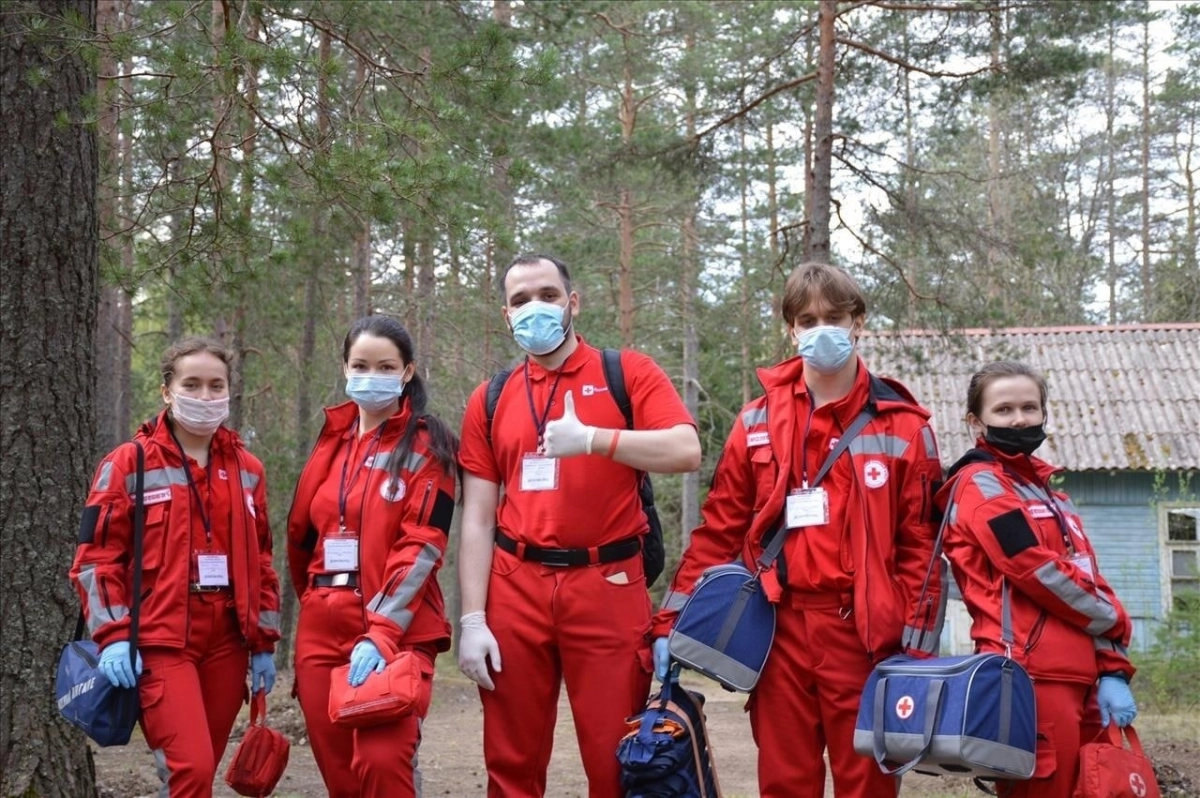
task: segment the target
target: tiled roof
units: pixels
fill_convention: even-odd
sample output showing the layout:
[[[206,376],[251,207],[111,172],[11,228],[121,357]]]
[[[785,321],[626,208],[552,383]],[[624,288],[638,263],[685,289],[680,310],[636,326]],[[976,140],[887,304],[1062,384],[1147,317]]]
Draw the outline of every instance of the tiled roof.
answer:
[[[1037,453],[1046,460],[1069,470],[1167,470],[1200,468],[1200,324],[1165,324],[1139,326],[1022,328],[995,330],[869,332],[860,339],[860,352],[873,373],[895,377],[908,386],[919,401],[932,412],[943,463],[950,464],[973,444],[964,419],[968,378],[982,365],[996,359],[1019,359],[1044,373],[1049,385],[1048,440]]]

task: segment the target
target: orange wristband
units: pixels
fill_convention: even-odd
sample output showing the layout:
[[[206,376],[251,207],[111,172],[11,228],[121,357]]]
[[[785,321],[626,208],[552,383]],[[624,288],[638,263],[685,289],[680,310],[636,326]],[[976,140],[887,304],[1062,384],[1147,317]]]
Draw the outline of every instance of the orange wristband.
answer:
[[[615,456],[620,433],[620,429],[615,429],[612,434],[608,448],[606,452],[605,456],[611,459]]]

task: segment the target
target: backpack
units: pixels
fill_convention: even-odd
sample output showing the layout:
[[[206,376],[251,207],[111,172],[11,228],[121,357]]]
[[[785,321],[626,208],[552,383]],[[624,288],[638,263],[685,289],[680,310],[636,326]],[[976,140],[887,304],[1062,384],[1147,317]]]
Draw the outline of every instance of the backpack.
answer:
[[[721,793],[705,724],[704,697],[701,693],[687,690],[676,682],[678,671],[676,666],[664,681],[659,693],[652,696],[642,712],[627,719],[627,733],[619,742],[616,753],[621,769],[621,782],[626,798],[720,798]]]
[[[649,475],[639,471],[639,496],[643,510],[648,520],[648,530],[642,542],[642,554],[646,585],[651,587],[665,569],[665,547],[661,523],[655,505],[654,491]],[[627,429],[634,429],[632,407],[625,385],[619,350],[606,348],[601,351],[605,379],[611,395],[623,414]],[[500,395],[513,369],[509,368],[493,374],[488,384],[486,398],[487,435],[490,443],[492,424]]]

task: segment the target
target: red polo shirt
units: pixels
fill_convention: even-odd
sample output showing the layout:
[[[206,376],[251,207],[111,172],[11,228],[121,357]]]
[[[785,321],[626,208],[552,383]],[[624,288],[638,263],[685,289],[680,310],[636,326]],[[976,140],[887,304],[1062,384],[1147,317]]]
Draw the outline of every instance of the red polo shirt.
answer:
[[[647,521],[638,496],[636,470],[597,454],[558,458],[557,490],[529,491],[521,490],[521,468],[525,455],[537,452],[539,421],[562,418],[565,393],[572,391],[576,413],[582,424],[611,429],[625,429],[625,419],[607,387],[600,352],[577,335],[579,345],[558,371],[547,371],[530,358],[513,370],[500,396],[493,421],[491,446],[487,441],[486,381],[472,393],[465,412],[459,461],[463,468],[475,477],[503,485],[497,520],[499,528],[516,540],[539,547],[581,548],[608,544],[646,531]],[[631,401],[635,430],[656,430],[694,423],[669,378],[650,357],[634,350],[622,350],[621,359],[626,388]]]

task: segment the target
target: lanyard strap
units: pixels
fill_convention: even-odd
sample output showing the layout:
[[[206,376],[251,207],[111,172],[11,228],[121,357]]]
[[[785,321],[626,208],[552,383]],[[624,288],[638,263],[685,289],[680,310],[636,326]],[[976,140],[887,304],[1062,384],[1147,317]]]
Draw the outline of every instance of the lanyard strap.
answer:
[[[540,418],[535,406],[530,376],[529,360],[527,356],[524,363],[524,375],[526,391],[531,415],[537,434],[537,442],[539,452],[542,447],[544,431],[548,423],[550,413],[559,383],[566,365],[566,360],[560,365],[553,383],[543,412]]]
[[[178,438],[172,429],[171,435],[178,448],[181,458],[183,469],[191,497],[195,499],[198,513],[204,529],[207,544],[211,546],[212,542],[211,529],[211,522],[196,484],[191,473],[187,455]],[[212,489],[212,478],[208,479],[210,494]],[[211,466],[211,449],[210,447],[209,466]],[[207,467],[205,473],[210,473]]]
[[[817,488],[840,455],[847,450],[852,441],[875,416],[877,412],[875,406],[869,402],[842,436],[822,465],[810,487]],[[790,531],[786,524],[786,508],[783,513],[777,529],[758,561],[760,571],[769,568],[781,552],[784,542]]]
[[[353,456],[355,450],[356,434],[359,422],[357,418],[352,428],[349,449],[342,465],[338,495],[339,531],[345,531],[345,515],[348,496],[358,478],[364,464],[378,452],[383,431],[387,424],[387,419],[378,428],[370,448],[349,477],[349,481],[347,484],[348,465]]]

